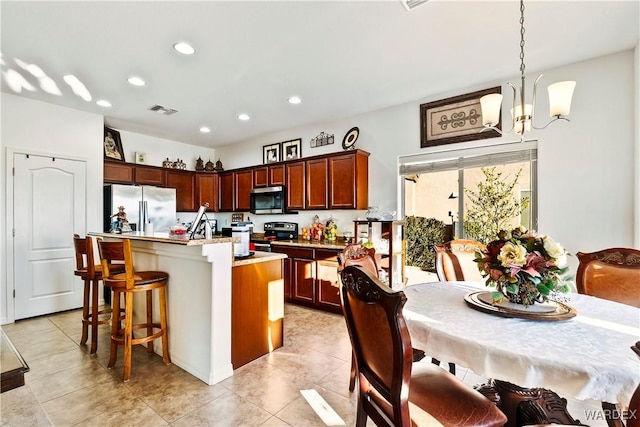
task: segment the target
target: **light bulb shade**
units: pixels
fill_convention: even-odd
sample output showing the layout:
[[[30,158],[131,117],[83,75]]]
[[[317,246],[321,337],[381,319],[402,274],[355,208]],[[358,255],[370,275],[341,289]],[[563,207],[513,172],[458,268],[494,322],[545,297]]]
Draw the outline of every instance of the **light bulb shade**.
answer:
[[[550,109],[550,117],[561,116],[569,116],[573,92],[576,84],[576,81],[563,81],[548,86],[548,90]]]
[[[533,104],[525,104],[524,111],[524,116],[522,113],[522,106],[518,105],[514,106],[511,110],[512,117],[516,118],[515,119],[515,132],[518,134],[522,134],[523,132],[527,132],[531,130],[531,116],[533,109]]]
[[[482,112],[482,118],[484,126],[495,126],[499,123],[500,119],[501,106],[502,98],[502,94],[495,93],[493,94],[489,94],[481,97],[480,100]]]

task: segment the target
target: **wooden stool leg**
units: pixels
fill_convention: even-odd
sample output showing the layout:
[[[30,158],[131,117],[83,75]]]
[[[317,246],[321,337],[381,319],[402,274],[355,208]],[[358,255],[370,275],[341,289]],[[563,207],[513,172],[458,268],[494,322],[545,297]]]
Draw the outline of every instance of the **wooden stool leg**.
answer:
[[[147,336],[153,335],[153,295],[152,290],[145,291],[146,299],[146,316]],[[147,343],[147,350],[151,355],[154,351],[153,339]]]
[[[98,324],[99,319],[98,294],[98,279],[93,279],[91,286],[92,301],[91,310],[91,343],[90,354],[95,354],[97,350]]]
[[[111,337],[110,352],[110,356],[108,364],[108,368],[113,368],[115,365],[117,357],[117,344],[115,340],[117,338],[118,332],[120,328],[120,293],[113,289],[112,298],[112,306],[111,329]]]
[[[123,379],[125,382],[129,381],[131,375],[132,357],[132,343],[133,333],[132,329],[133,323],[133,292],[125,292],[125,315],[124,338],[124,357],[123,355],[124,373]]]
[[[85,345],[87,341],[88,337],[88,323],[89,297],[90,286],[88,280],[83,280],[84,286],[83,304],[82,321],[82,334],[80,342],[80,345]]]
[[[162,338],[163,362],[167,365],[171,363],[169,353],[167,321],[166,308],[166,287],[162,287],[159,291],[160,319],[160,325],[163,331]]]
[[[357,376],[356,367],[356,363],[355,356],[352,352],[352,359],[350,373],[349,392],[353,392],[355,388],[356,374]]]

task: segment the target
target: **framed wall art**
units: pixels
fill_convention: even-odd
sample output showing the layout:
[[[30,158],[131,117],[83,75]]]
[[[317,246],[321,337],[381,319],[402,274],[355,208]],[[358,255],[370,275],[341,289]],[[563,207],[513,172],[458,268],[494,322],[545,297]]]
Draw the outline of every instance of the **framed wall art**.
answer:
[[[282,147],[282,154],[283,160],[290,160],[297,159],[301,158],[301,144],[302,138],[298,139],[287,141],[281,143]]]
[[[280,161],[280,152],[281,144],[277,143],[263,146],[263,164],[278,162]]]
[[[104,127],[104,135],[103,139],[104,151],[104,158],[124,162],[125,160],[122,144],[119,132],[107,127]]]
[[[492,129],[483,131],[482,114],[480,98],[485,95],[495,93],[501,93],[501,86],[496,87],[420,105],[420,120],[421,148],[474,140],[499,137],[500,133]],[[502,121],[496,127],[501,130]]]

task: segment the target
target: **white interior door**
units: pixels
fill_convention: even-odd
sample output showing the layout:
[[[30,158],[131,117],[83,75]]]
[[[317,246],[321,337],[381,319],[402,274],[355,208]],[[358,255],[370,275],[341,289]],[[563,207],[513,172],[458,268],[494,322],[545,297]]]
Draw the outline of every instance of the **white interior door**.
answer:
[[[73,275],[75,267],[74,232],[84,236],[86,228],[86,163],[81,161],[15,153],[14,158],[14,232],[13,243],[15,306],[15,319],[21,319],[81,307],[82,303],[82,282]]]

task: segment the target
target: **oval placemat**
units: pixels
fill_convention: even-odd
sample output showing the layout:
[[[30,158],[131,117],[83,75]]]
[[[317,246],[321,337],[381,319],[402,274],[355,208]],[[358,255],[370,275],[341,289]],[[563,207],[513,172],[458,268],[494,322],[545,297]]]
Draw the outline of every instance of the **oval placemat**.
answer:
[[[479,291],[467,294],[464,298],[466,303],[472,308],[487,313],[504,317],[519,318],[534,320],[556,321],[561,320],[566,320],[576,316],[579,312],[574,308],[561,302],[555,301],[549,301],[541,305],[541,309],[529,310],[537,305],[535,304],[526,308],[524,306],[514,307],[514,303],[494,305],[486,301],[492,301],[491,292],[485,291]]]

